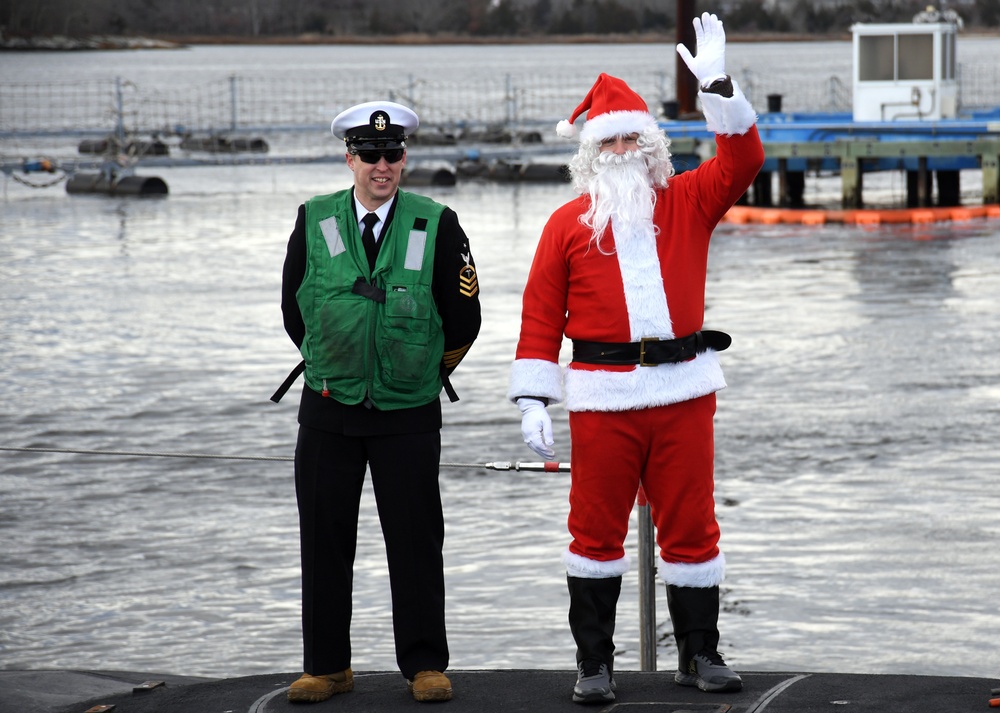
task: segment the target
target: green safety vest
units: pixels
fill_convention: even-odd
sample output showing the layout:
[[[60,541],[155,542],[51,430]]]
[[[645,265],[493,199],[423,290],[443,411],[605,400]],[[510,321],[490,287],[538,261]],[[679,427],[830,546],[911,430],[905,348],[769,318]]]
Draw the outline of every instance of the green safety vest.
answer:
[[[422,196],[398,191],[393,219],[381,236],[381,244],[374,272],[370,273],[354,211],[352,191],[348,190],[312,198],[305,203],[307,262],[305,276],[295,296],[307,330],[300,350],[305,362],[306,385],[345,404],[359,404],[367,397],[380,410],[393,410],[424,405],[438,397],[442,388],[441,367],[445,337],[432,293],[436,234],[444,206]]]

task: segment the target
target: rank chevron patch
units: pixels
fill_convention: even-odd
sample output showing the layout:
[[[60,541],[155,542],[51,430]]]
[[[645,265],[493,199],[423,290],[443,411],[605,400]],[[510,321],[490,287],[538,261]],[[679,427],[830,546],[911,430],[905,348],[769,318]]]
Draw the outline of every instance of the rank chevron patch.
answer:
[[[478,292],[478,281],[475,269],[472,265],[466,265],[461,270],[459,278],[459,292],[463,295],[469,297],[474,297]]]

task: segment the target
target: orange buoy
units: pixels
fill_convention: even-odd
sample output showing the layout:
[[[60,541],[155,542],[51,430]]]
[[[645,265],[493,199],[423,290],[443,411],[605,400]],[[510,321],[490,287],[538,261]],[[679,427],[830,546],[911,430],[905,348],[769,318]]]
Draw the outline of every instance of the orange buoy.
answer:
[[[741,206],[733,206],[724,217],[724,221],[733,224],[759,224],[768,225],[785,224],[822,225],[828,223],[839,223],[863,226],[876,226],[884,224],[927,224],[937,222],[966,222],[978,219],[1000,219],[1000,205],[991,204],[982,206],[939,207],[886,209],[805,209]]]

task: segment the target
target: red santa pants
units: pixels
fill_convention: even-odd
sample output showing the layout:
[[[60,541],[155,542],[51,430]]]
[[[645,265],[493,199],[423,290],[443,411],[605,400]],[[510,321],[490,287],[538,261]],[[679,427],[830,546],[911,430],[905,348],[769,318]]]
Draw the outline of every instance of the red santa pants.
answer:
[[[572,553],[605,563],[623,558],[629,519],[641,484],[650,507],[661,557],[668,562],[696,564],[718,557],[719,528],[715,515],[714,488],[714,416],[717,402],[714,394],[667,406],[620,412],[581,411],[568,414],[572,441],[569,531],[573,538],[569,548]]]

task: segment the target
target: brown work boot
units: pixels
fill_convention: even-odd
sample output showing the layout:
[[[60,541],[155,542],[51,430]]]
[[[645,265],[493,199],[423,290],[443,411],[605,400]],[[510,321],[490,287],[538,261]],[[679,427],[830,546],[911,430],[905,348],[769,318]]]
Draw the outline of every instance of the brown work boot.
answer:
[[[452,699],[452,689],[451,682],[443,673],[436,671],[423,671],[416,674],[413,680],[408,682],[408,687],[415,700],[420,702],[441,701],[448,701]]]
[[[290,702],[319,702],[327,700],[335,694],[348,692],[353,690],[353,677],[352,668],[337,673],[315,676],[305,673],[288,688],[287,697]]]

